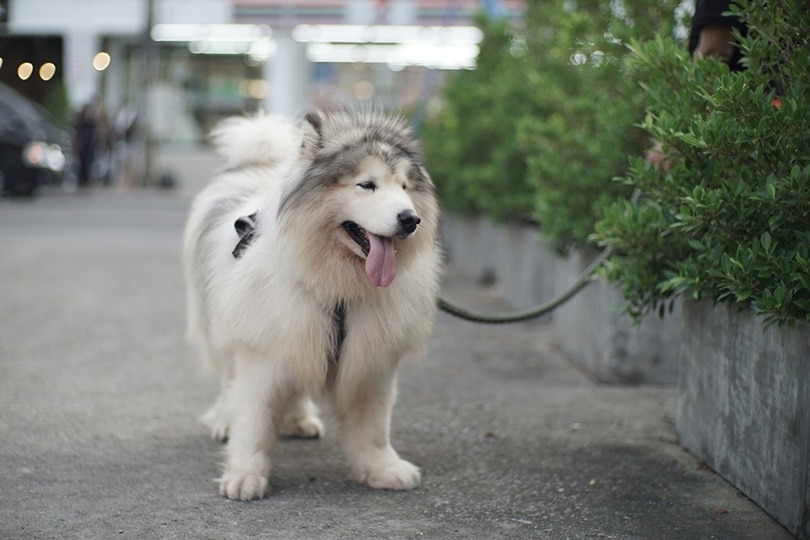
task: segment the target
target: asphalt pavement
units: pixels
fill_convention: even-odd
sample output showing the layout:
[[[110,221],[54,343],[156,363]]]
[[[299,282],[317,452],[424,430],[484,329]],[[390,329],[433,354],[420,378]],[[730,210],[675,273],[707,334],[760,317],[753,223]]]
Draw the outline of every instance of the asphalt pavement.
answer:
[[[599,385],[572,364],[558,348],[546,321],[505,326],[480,326],[440,315],[425,360],[403,366],[392,427],[392,441],[401,455],[423,468],[423,486],[410,492],[374,491],[352,481],[329,419],[324,440],[286,440],[277,445],[269,498],[245,504],[219,497],[216,482],[222,450],[196,419],[216,396],[217,382],[206,374],[184,341],[184,295],[179,251],[188,198],[173,192],[90,191],[70,194],[48,190],[32,201],[0,199],[0,538],[352,538],[458,538],[777,539],[791,536],[763,511],[679,446],[673,425],[676,395],[674,387]],[[449,267],[443,293],[472,307],[504,307],[490,291],[460,278]]]

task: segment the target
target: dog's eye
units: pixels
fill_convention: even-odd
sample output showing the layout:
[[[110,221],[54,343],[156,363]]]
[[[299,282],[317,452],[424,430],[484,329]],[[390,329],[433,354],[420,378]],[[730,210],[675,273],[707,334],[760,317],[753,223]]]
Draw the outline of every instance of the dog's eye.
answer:
[[[359,183],[358,182],[357,186],[365,190],[369,190],[372,191],[376,190],[377,186],[375,182],[373,181],[367,181]]]
[[[402,185],[402,189],[405,190],[407,190],[407,183],[403,183]]]

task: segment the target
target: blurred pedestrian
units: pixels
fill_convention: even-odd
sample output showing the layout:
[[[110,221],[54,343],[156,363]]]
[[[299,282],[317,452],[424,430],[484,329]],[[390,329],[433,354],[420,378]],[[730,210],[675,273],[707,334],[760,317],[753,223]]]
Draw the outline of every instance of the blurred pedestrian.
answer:
[[[74,148],[78,161],[78,186],[85,187],[89,185],[92,179],[93,167],[95,156],[96,134],[96,120],[92,103],[85,104],[77,115],[74,121],[73,132],[73,140]]]
[[[137,186],[140,173],[137,169],[136,158],[143,155],[143,150],[140,142],[139,125],[136,107],[131,103],[125,103],[118,112],[114,120],[112,128],[113,151],[115,156],[117,179],[117,183],[126,190]]]
[[[99,181],[106,186],[110,185],[115,175],[115,165],[112,153],[113,150],[112,129],[110,118],[106,106],[100,102],[96,111],[95,134],[95,151],[92,178]]]

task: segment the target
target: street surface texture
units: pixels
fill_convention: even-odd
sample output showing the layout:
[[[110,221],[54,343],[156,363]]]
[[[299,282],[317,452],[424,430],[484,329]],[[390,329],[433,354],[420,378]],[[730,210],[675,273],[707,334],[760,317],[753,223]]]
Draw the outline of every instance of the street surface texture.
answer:
[[[423,486],[410,492],[374,491],[352,481],[338,444],[335,425],[327,420],[327,435],[320,441],[286,440],[277,445],[268,499],[235,503],[217,495],[222,448],[196,419],[215,398],[218,383],[203,370],[184,340],[184,292],[180,260],[181,231],[189,201],[174,193],[93,191],[71,195],[50,191],[32,201],[0,199],[0,538],[527,538],[774,539],[791,537],[759,508],[679,447],[673,428],[675,390],[667,386],[599,386],[574,366],[555,346],[546,321],[506,326],[479,326],[440,314],[425,361],[403,366],[392,427],[394,448],[423,469]],[[455,276],[449,269],[444,294],[473,307],[504,308],[489,291]]]

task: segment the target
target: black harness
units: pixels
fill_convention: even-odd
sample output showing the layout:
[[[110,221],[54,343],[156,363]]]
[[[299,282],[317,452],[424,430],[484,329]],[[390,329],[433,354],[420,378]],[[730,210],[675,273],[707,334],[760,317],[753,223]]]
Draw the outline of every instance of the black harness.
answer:
[[[256,233],[256,220],[257,212],[255,212],[248,216],[244,216],[239,218],[235,221],[234,226],[239,237],[239,241],[232,252],[234,258],[239,259],[245,250],[252,242]]]
[[[334,387],[339,368],[339,363],[342,346],[345,340],[347,333],[347,327],[346,323],[347,315],[347,308],[345,302],[341,300],[337,302],[332,313],[333,337],[332,347],[328,354],[328,359],[326,379],[326,384],[328,388]]]

